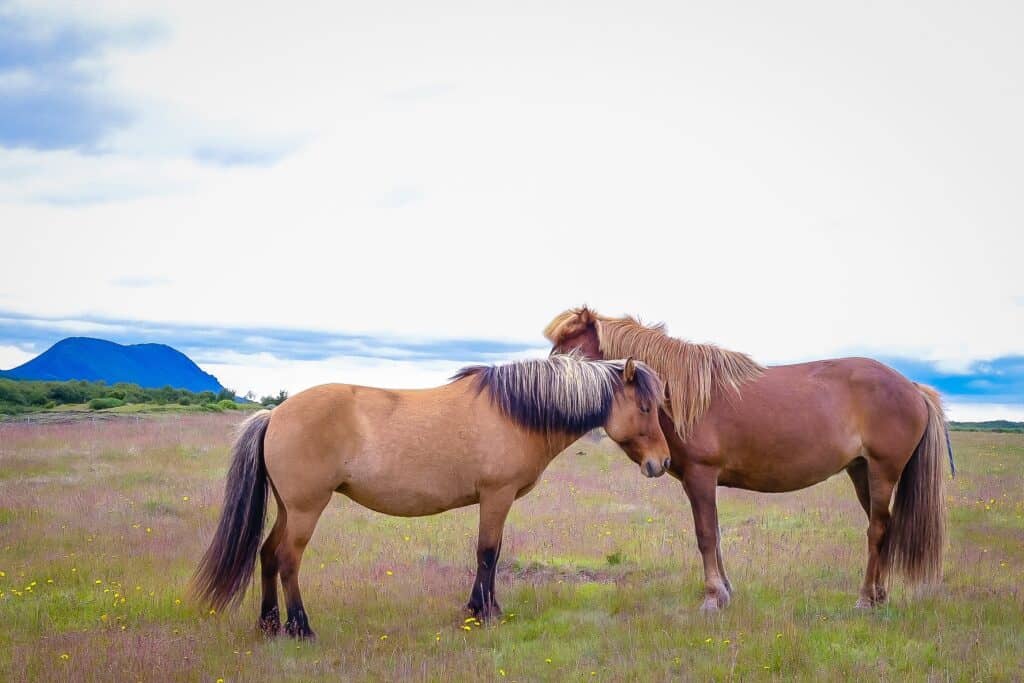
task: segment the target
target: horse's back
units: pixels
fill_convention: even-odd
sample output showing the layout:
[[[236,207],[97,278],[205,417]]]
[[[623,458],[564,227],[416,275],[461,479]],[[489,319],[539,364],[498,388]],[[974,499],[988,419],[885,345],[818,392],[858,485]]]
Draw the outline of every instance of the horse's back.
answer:
[[[515,465],[517,439],[509,438],[507,422],[469,382],[461,381],[430,389],[394,390],[343,384],[323,385],[298,393],[273,411],[264,446],[268,474],[282,498],[301,497],[309,492],[337,491],[369,508],[391,515],[410,516],[427,515],[477,502],[478,486],[494,472],[500,479],[524,467]]]
[[[707,458],[722,463],[722,484],[767,491],[784,491],[805,487],[839,472],[866,449],[900,453],[909,458],[922,433],[927,414],[914,384],[886,365],[867,358],[841,358],[767,367],[762,376],[743,385],[737,395],[718,397],[694,438],[691,448],[708,448]]]

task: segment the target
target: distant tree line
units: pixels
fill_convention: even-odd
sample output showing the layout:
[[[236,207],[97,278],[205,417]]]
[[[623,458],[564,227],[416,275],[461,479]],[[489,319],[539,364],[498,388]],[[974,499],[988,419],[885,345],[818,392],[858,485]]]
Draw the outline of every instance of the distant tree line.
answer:
[[[196,392],[167,386],[160,388],[144,388],[135,384],[121,383],[109,385],[104,382],[72,381],[59,382],[0,379],[0,414],[15,414],[53,408],[63,405],[84,404],[95,410],[119,407],[126,404],[138,404],[195,406],[201,409],[218,411],[238,409],[234,390],[224,389],[216,393],[211,391]],[[286,392],[281,392],[284,397],[264,397],[275,404],[287,397]]]
[[[264,396],[259,399],[259,403],[265,407],[274,407],[284,402],[288,397],[288,392],[284,390],[280,390],[276,396]]]

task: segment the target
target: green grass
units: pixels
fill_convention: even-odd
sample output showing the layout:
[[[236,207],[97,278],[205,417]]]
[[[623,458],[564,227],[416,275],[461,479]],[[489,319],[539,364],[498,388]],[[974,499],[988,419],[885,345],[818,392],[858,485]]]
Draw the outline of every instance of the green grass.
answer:
[[[583,441],[556,460],[535,491],[512,507],[498,578],[498,596],[507,614],[503,622],[482,628],[462,612],[473,576],[476,508],[420,519],[384,518],[339,496],[324,515],[304,559],[301,583],[318,642],[266,641],[255,631],[257,606],[251,592],[237,612],[212,615],[188,603],[184,586],[216,523],[231,427],[242,415],[178,413],[134,419],[46,424],[0,423],[0,679],[5,680],[426,680],[982,680],[1022,680],[1024,664],[1024,435],[976,432],[953,434],[960,474],[949,486],[950,536],[944,585],[931,591],[911,590],[897,581],[890,606],[866,613],[853,608],[865,560],[865,520],[845,474],[800,493],[773,495],[720,491],[724,557],[737,591],[727,611],[710,617],[699,614],[701,576],[689,509],[678,483],[668,478],[649,481],[614,447]]]

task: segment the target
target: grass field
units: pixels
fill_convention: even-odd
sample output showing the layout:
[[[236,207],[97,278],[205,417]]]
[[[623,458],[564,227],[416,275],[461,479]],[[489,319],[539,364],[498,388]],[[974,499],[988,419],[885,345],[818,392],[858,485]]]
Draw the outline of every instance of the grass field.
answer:
[[[668,478],[647,481],[614,446],[581,441],[557,459],[534,492],[514,505],[507,529],[497,587],[507,619],[487,628],[463,620],[475,562],[476,507],[420,519],[385,518],[338,497],[322,519],[304,560],[301,584],[318,642],[266,641],[255,630],[257,608],[252,592],[235,614],[209,614],[187,603],[185,586],[217,518],[231,425],[241,414],[171,415],[51,424],[0,423],[0,680],[427,680],[587,681],[748,679],[863,680],[1023,680],[1024,671],[1024,434],[954,433],[959,473],[948,489],[951,535],[944,585],[928,593],[912,594],[897,581],[890,606],[866,613],[853,608],[865,561],[865,519],[845,475],[796,494],[767,495],[721,490],[724,558],[737,592],[725,613],[707,618],[698,612],[702,584],[690,514],[678,482]]]

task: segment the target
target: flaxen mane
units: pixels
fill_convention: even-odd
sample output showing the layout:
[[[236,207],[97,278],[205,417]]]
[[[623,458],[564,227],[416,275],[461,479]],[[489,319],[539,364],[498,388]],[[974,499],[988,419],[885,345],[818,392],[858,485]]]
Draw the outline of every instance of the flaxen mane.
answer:
[[[679,437],[686,438],[707,410],[714,396],[724,390],[737,391],[743,384],[760,376],[764,368],[745,354],[727,350],[708,344],[697,344],[668,336],[663,325],[648,327],[633,318],[608,318],[597,314],[584,307],[564,312],[553,320],[543,333],[554,344],[581,331],[588,320],[596,326],[600,351],[607,357],[634,357],[642,360],[652,367],[666,382],[669,400],[668,407]]]
[[[624,360],[591,361],[574,354],[556,354],[548,358],[526,360],[500,365],[486,366],[480,365],[465,367],[452,377],[453,381],[469,378],[476,382],[478,390],[488,392],[492,400],[505,415],[521,426],[543,432],[582,433],[605,424],[616,394],[623,386]],[[664,390],[662,383],[656,373],[642,363],[635,362],[635,380],[639,400],[653,406],[661,404]]]

